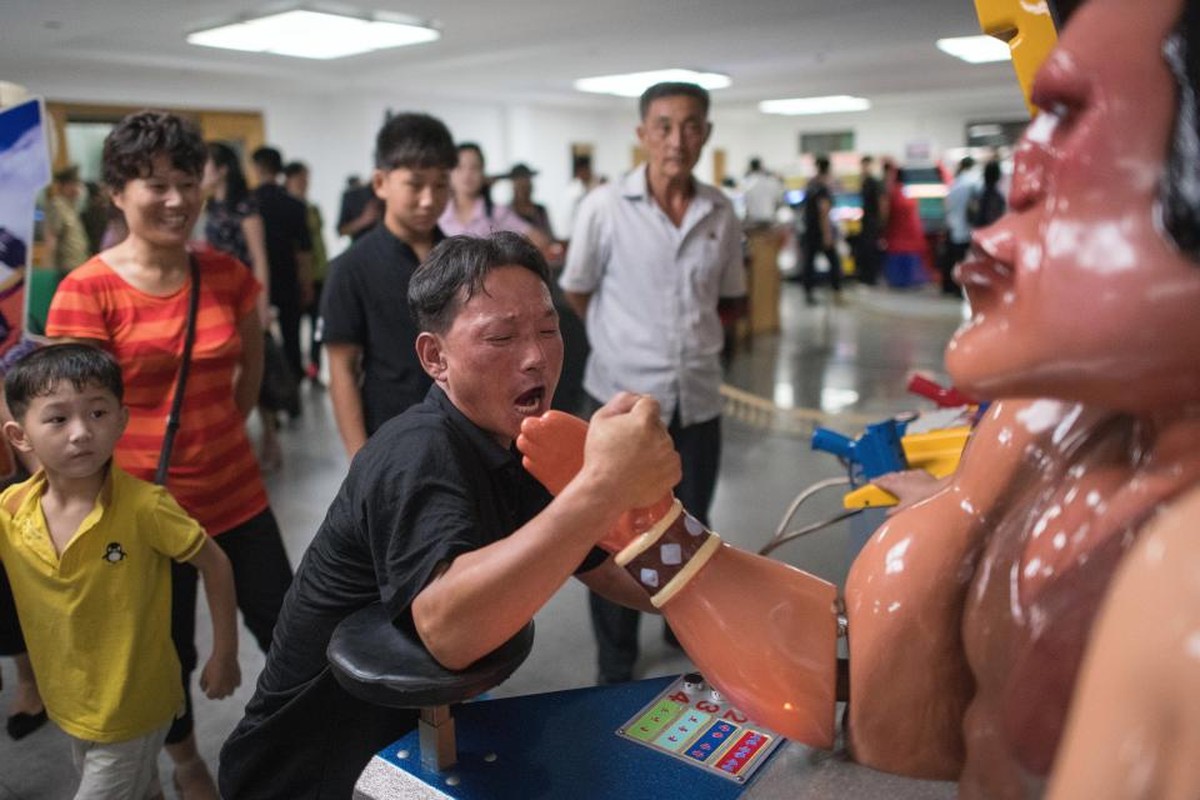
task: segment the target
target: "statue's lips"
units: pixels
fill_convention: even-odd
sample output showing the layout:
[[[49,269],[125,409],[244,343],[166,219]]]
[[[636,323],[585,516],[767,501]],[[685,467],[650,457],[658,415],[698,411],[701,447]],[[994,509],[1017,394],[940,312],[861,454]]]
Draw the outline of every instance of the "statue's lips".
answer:
[[[1012,280],[1012,272],[1011,268],[988,256],[973,250],[972,254],[955,268],[955,276],[960,285],[967,290],[974,289],[987,291],[995,288],[1008,286]]]

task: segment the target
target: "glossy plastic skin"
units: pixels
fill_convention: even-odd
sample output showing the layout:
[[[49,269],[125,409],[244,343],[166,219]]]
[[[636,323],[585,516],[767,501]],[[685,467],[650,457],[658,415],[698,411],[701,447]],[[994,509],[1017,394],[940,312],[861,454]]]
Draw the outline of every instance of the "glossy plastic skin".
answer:
[[[1195,520],[1200,519],[1200,492],[1193,491],[1146,531],[1120,568],[1099,617],[1084,665],[1076,703],[1071,712],[1066,738],[1054,770],[1049,793],[1051,800],[1122,798],[1145,800],[1194,800],[1200,792],[1200,693],[1197,689],[1196,649],[1180,645],[1195,641],[1200,629],[1200,561],[1197,557]]]
[[[1150,557],[1162,549],[1157,532],[1195,529],[1186,514],[1200,485],[1200,265],[1183,255],[1162,232],[1157,195],[1176,110],[1176,91],[1160,49],[1183,9],[1182,0],[1090,0],[1077,10],[1035,83],[1033,100],[1042,110],[1019,146],[1008,215],[976,236],[973,253],[959,270],[974,313],[947,350],[947,365],[956,386],[979,398],[1058,398],[1054,400],[1002,400],[984,416],[949,487],[889,519],[859,556],[846,585],[851,657],[850,745],[856,758],[873,767],[913,775],[959,778],[962,798],[1040,797],[1061,747],[1064,767],[1054,782],[1054,797],[1131,797],[1200,796],[1186,743],[1196,739],[1200,670],[1195,665],[1196,613],[1172,608],[1175,601],[1194,603],[1200,539],[1177,532],[1172,542],[1180,554],[1169,564]],[[1155,615],[1128,586],[1144,586],[1161,581]],[[1110,630],[1129,632],[1141,626],[1148,649],[1123,643]],[[1115,571],[1127,560],[1132,572],[1109,597]],[[1141,659],[1164,668],[1137,676],[1129,666]],[[1088,644],[1101,606],[1100,637]],[[1121,694],[1111,689],[1125,675]]]
[[[810,746],[828,749],[833,746],[836,675],[836,589],[832,584],[779,562],[745,552],[723,543],[687,584],[660,607],[683,647],[707,680],[757,723]],[[577,418],[553,411],[538,418],[525,419],[517,441],[526,468],[554,494],[561,490],[581,467],[587,424]],[[669,496],[652,508],[629,513],[600,545],[616,554],[672,509],[673,499]]]

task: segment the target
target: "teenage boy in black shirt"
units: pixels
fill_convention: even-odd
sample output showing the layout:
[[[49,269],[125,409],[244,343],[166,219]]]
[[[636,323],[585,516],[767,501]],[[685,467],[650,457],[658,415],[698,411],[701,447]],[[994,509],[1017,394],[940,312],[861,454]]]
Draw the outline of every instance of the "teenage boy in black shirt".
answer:
[[[422,365],[435,382],[424,401],[385,424],[363,447],[298,569],[280,615],[265,666],[244,717],[221,751],[220,789],[226,798],[346,798],[370,756],[415,726],[416,714],[373,706],[344,692],[333,677],[325,655],[334,627],[349,614],[378,600],[398,624],[416,632],[431,654],[448,669],[464,669],[515,636],[573,573],[592,589],[617,602],[652,611],[646,595],[623,569],[594,546],[626,510],[652,504],[679,481],[680,465],[654,399],[621,393],[591,417],[582,471],[553,500],[523,468],[513,444],[523,419],[547,411],[561,370],[562,346],[545,261],[534,246],[517,234],[503,232],[489,238],[453,237],[438,247],[411,280],[410,304],[421,331],[415,344]]]
[[[383,423],[423,399],[431,381],[419,364],[414,346],[418,331],[407,309],[407,290],[412,273],[443,236],[436,223],[449,198],[449,172],[457,162],[457,152],[450,132],[440,120],[424,114],[400,114],[387,121],[377,135],[372,189],[385,205],[382,223],[360,238],[331,263],[321,303],[320,337],[328,355],[331,399],[338,428],[346,451],[351,458]]]

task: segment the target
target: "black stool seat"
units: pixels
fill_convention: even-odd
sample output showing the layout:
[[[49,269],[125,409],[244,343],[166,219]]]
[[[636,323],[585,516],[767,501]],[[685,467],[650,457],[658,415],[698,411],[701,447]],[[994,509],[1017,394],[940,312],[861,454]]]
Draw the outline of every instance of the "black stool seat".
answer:
[[[336,628],[327,649],[327,655],[336,679],[341,686],[355,696],[373,704],[396,708],[416,708],[447,705],[463,702],[499,684],[512,674],[531,652],[534,636],[534,626],[532,621],[501,647],[461,671],[448,670],[433,658],[416,634],[395,625],[382,603],[374,603],[346,617]]]

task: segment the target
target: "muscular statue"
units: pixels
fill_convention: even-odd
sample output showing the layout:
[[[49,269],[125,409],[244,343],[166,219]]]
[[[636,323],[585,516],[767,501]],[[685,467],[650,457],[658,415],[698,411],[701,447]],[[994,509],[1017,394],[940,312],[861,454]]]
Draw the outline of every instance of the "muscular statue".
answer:
[[[959,275],[974,313],[947,350],[947,366],[959,389],[983,398],[1001,398],[980,423],[953,480],[937,494],[895,515],[876,532],[853,566],[845,590],[850,632],[851,696],[847,737],[854,756],[867,765],[902,774],[959,780],[963,798],[1027,798],[1049,789],[1052,797],[1188,798],[1200,795],[1200,770],[1194,765],[1200,734],[1200,382],[1200,282],[1196,95],[1199,2],[1195,0],[1088,0],[1078,6],[1033,85],[1032,101],[1041,111],[1018,146],[1008,216],[978,234]]]
[[[1200,142],[1196,90],[1200,77],[1200,0],[1060,0],[1056,7],[1073,11],[1059,43],[1036,76],[1030,100],[1041,110],[1018,147],[1008,216],[978,233],[958,273],[974,313],[947,348],[947,367],[960,390],[995,401],[977,427],[955,474],[935,494],[896,513],[873,535],[853,565],[843,594],[849,626],[850,696],[846,736],[853,757],[870,767],[916,777],[959,780],[961,797],[994,800],[1105,798],[1173,800],[1200,797],[1200,493]],[[553,472],[576,470],[582,445],[544,421],[526,420],[520,442],[528,468],[554,490]],[[765,640],[763,663],[800,663],[796,649],[831,657],[831,641],[806,635],[833,614],[826,600],[782,619],[787,634]],[[832,714],[832,670],[823,671],[824,690],[784,704],[823,720]],[[774,687],[731,679],[760,717],[783,694]],[[830,736],[822,729],[805,741],[824,747]],[[778,583],[814,581],[798,574],[779,578]],[[745,627],[772,625],[761,616]],[[707,644],[688,639],[689,652]]]

